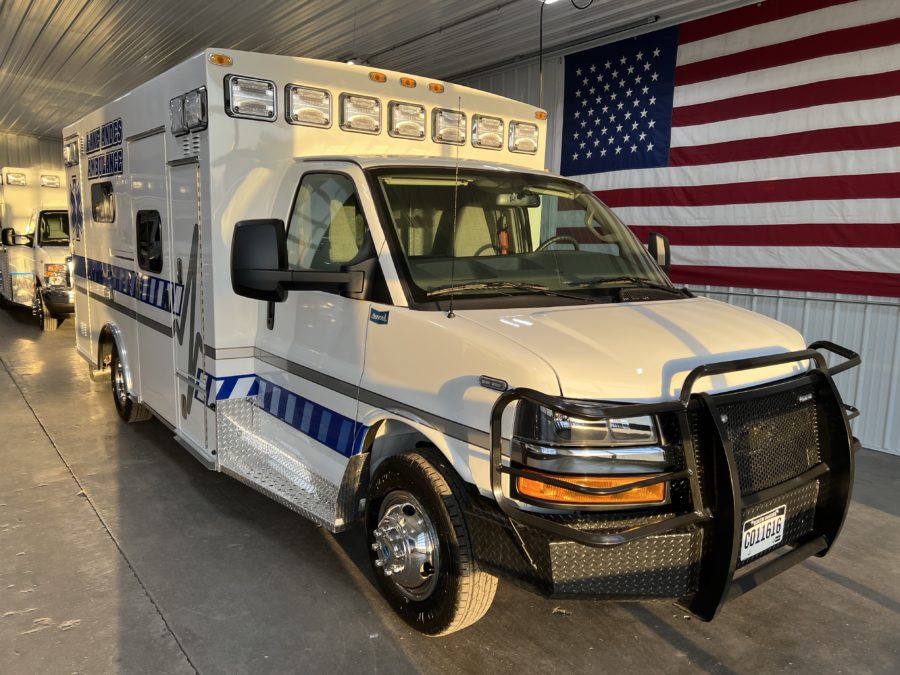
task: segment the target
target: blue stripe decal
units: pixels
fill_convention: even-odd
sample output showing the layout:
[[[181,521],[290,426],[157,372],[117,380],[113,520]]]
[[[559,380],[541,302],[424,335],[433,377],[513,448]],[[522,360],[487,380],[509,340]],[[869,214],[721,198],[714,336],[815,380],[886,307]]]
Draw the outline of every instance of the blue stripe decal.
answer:
[[[141,273],[108,263],[75,255],[73,258],[75,275],[93,281],[119,293],[121,293],[162,310],[172,312],[177,316],[181,315],[184,286],[161,278]]]
[[[324,406],[320,405],[270,381],[255,375],[242,375],[218,377],[206,375],[206,399],[208,403],[236,398],[256,397],[258,407],[300,432],[344,456],[349,457],[360,452],[367,427],[356,421]],[[195,399],[202,401],[200,391],[195,391]],[[200,371],[197,378],[202,381],[204,374]]]

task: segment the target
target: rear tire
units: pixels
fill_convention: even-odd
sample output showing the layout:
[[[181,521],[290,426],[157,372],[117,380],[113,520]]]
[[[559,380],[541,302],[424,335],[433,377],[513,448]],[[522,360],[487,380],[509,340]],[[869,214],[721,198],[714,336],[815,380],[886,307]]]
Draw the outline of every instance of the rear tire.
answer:
[[[390,605],[410,626],[427,635],[440,636],[460,630],[478,621],[490,608],[497,588],[497,578],[478,569],[462,506],[466,496],[464,485],[444,457],[435,448],[422,448],[417,451],[390,457],[380,464],[370,484],[366,509],[366,533],[370,557],[380,590]]]
[[[110,366],[110,375],[112,392],[116,408],[119,415],[125,422],[130,423],[144,421],[151,418],[152,414],[147,407],[133,400],[128,393],[123,363],[120,358],[116,344],[112,343]]]

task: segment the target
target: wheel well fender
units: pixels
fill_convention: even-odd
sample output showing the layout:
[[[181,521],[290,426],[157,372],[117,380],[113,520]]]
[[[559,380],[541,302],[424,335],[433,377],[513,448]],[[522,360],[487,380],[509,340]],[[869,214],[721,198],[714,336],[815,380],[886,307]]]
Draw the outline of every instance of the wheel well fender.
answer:
[[[130,357],[121,329],[118,325],[111,323],[106,323],[100,331],[97,348],[97,371],[104,371],[108,369],[114,345],[122,364],[127,388],[130,394],[134,389]]]

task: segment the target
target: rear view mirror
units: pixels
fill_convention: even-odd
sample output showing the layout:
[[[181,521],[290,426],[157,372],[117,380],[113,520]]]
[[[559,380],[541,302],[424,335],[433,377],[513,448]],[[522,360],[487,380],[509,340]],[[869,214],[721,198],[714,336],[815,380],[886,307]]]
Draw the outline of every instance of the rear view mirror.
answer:
[[[3,228],[0,234],[0,238],[2,238],[2,246],[15,246],[15,237],[16,237],[14,228],[10,227],[8,228]]]
[[[669,241],[666,236],[652,231],[648,236],[648,250],[650,254],[662,270],[668,275],[671,267],[671,254]]]
[[[535,208],[540,206],[540,197],[535,194],[521,193],[523,194],[513,193],[498,194],[496,205],[500,207],[512,207]]]
[[[245,220],[236,224],[232,241],[231,260],[232,288],[236,294],[249,298],[271,302],[283,302],[289,290],[346,290],[353,293],[361,284],[364,271],[306,271],[289,269],[285,228],[283,221],[274,219]]]

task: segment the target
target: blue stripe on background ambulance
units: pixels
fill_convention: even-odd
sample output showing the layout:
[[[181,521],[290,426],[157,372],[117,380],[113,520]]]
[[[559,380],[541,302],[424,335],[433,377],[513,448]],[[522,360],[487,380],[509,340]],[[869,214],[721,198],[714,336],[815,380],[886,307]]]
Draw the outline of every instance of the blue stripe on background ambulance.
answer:
[[[165,311],[172,311],[176,316],[180,316],[184,288],[183,284],[176,283],[157,277],[145,274],[140,274],[126,268],[77,255],[74,258],[74,271],[76,276],[88,279],[113,290]]]

